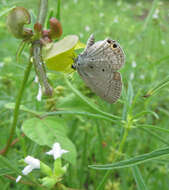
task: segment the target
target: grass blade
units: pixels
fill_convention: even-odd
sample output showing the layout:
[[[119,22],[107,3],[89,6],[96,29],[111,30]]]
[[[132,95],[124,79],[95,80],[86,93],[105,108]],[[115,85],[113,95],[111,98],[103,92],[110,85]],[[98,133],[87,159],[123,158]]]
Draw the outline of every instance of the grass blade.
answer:
[[[89,165],[90,168],[100,170],[110,170],[122,168],[127,168],[133,166],[150,161],[154,160],[155,159],[159,158],[163,156],[169,156],[169,147],[164,148],[160,149],[159,149],[152,152],[137,156],[129,159],[114,163],[110,164],[102,165]]]
[[[153,125],[150,125],[147,124],[143,125],[137,125],[138,128],[142,127],[140,128],[147,128],[145,129],[149,128],[158,130],[162,132],[167,133],[165,132],[169,133],[169,129],[161,128],[162,127],[157,127]]]
[[[159,133],[157,134],[153,132],[146,128],[137,128],[144,131],[148,133],[149,135],[150,133],[150,136],[155,138],[159,141],[160,141],[166,145],[169,146],[169,142],[164,139],[163,137],[159,136]]]
[[[132,168],[132,172],[138,188],[138,190],[148,190],[146,186],[140,171],[138,167],[139,166],[135,166],[133,167]]]
[[[145,97],[148,97],[153,95],[160,91],[161,89],[168,85],[169,85],[169,74],[165,79],[161,81],[158,85],[151,89],[146,93],[147,94],[143,96]]]

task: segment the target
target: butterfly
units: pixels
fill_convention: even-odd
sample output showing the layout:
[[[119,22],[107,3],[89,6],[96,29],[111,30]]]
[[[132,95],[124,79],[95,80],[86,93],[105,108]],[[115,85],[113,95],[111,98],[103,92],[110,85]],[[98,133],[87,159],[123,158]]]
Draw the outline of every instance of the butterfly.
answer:
[[[80,76],[91,90],[104,100],[110,103],[115,103],[119,98],[121,94],[122,88],[122,79],[121,74],[117,71],[124,65],[125,61],[125,56],[123,51],[119,44],[114,40],[107,38],[104,40],[95,42],[94,35],[92,34],[88,39],[86,47],[82,53],[78,55],[74,62],[72,66],[73,69],[77,70],[77,71]]]

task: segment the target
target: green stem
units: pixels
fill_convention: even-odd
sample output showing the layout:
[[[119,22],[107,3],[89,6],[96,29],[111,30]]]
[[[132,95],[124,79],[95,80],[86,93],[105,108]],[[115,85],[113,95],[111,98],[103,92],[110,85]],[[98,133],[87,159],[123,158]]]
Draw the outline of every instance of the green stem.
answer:
[[[143,26],[143,33],[147,28],[147,27],[149,24],[151,20],[155,10],[157,6],[157,4],[159,0],[154,0],[152,4],[152,7],[147,17]]]
[[[99,122],[96,120],[96,123],[97,127],[96,125],[97,129],[98,136],[99,142],[99,148],[100,156],[100,160],[98,161],[103,162],[104,162],[103,149],[102,145],[103,137]]]
[[[43,26],[45,22],[46,17],[48,8],[48,0],[40,0],[39,11],[37,19],[37,22],[41,24]]]
[[[125,128],[121,142],[119,146],[118,153],[122,153],[123,148],[127,138],[129,130],[130,127],[128,123],[127,122],[127,126]],[[112,171],[110,170],[108,170],[104,176],[102,180],[96,189],[97,190],[102,190],[104,186]],[[118,160],[121,154],[118,154],[117,157],[116,155],[114,160],[115,160],[116,162],[117,158]]]
[[[6,155],[9,150],[10,145],[12,141],[12,137],[13,138],[17,123],[19,111],[21,101],[25,86],[26,83],[28,79],[31,69],[32,65],[31,61],[30,61],[24,73],[24,78],[22,82],[21,86],[18,93],[15,105],[15,107],[13,115],[13,119],[12,126],[10,131],[10,135],[7,142],[6,146],[2,154]],[[41,0],[40,2],[38,15],[37,22],[38,22],[43,26],[46,17],[48,4],[48,0]],[[34,48],[33,51],[34,53]]]
[[[10,132],[10,136],[9,137],[5,148],[3,154],[6,155],[9,150],[10,145],[12,141],[15,131],[17,123],[19,111],[19,109],[22,97],[26,84],[27,81],[31,70],[32,65],[31,61],[30,61],[26,68],[24,73],[24,77],[20,88],[17,96],[14,110],[13,115],[13,120]]]

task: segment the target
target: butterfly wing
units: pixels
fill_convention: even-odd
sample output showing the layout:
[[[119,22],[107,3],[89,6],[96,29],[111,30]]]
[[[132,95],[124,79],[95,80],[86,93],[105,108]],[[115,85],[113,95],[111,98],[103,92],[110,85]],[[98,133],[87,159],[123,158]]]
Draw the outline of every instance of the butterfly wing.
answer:
[[[104,40],[94,43],[86,48],[84,52],[81,53],[78,57],[76,65],[76,68],[78,72],[81,77],[85,82],[88,87],[99,96],[106,101],[110,103],[113,103],[117,101],[121,94],[122,84],[121,76],[119,72],[117,72],[124,64],[124,55],[123,51],[120,46],[117,42],[108,38]]]
[[[87,62],[92,60],[95,65],[96,62],[101,65],[102,64],[109,64],[112,70],[118,70],[123,66],[125,62],[125,58],[124,53],[122,49],[119,44],[115,41],[108,38],[102,41],[99,41],[95,43],[91,46],[86,49],[84,53],[85,53],[85,57],[86,61]],[[82,54],[83,56],[83,53]]]
[[[120,97],[122,88],[122,83],[121,76],[119,72],[109,70],[109,68],[101,67],[102,68],[98,67],[97,66],[90,63],[83,67],[78,67],[77,70],[79,74],[89,88],[91,88],[91,90],[107,102],[112,103],[116,102],[119,97]]]

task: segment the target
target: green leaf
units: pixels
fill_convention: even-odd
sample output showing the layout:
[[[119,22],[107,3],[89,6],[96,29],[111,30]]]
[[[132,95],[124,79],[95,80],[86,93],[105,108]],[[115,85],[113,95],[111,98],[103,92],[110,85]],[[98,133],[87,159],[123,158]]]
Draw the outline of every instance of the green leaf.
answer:
[[[122,168],[125,168],[133,166],[150,161],[153,161],[151,160],[156,159],[163,156],[168,156],[169,154],[169,147],[165,147],[167,148],[159,149],[157,150],[149,153],[137,156],[126,160],[110,164],[102,165],[89,165],[90,168],[101,170],[110,170]]]
[[[147,188],[145,184],[144,180],[138,167],[137,166],[133,166],[135,167],[132,167],[132,172],[138,188],[138,190],[147,190]]]
[[[144,97],[148,97],[157,94],[155,93],[159,93],[161,89],[167,86],[168,84],[169,86],[169,74],[165,79],[161,80],[158,84],[147,92],[145,96],[144,94]]]
[[[159,118],[158,114],[153,111],[149,110],[145,111],[143,111],[137,114],[132,118],[134,119],[139,118],[147,114],[152,114],[156,119],[160,119]]]
[[[65,123],[63,119],[56,117],[58,118],[47,117],[49,118],[42,119],[34,118],[27,120],[23,123],[22,129],[25,135],[33,141],[40,145],[46,145],[50,147],[56,142],[60,143],[61,147],[66,150],[70,151],[69,152],[63,155],[63,158],[73,164],[75,164],[76,160],[76,150],[74,144],[70,141],[66,135],[67,131],[66,132],[66,127]]]
[[[61,17],[60,15],[62,14],[60,13],[61,1],[59,0],[57,0],[57,8],[56,17],[59,21]]]
[[[169,133],[169,129],[158,127],[157,127],[153,125],[150,125],[147,124],[143,125],[137,125],[137,128],[144,128],[148,129],[149,128],[160,131],[160,132]]]
[[[0,168],[0,176],[11,174],[16,172],[14,171],[13,171],[7,168]]]

